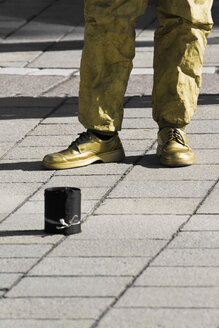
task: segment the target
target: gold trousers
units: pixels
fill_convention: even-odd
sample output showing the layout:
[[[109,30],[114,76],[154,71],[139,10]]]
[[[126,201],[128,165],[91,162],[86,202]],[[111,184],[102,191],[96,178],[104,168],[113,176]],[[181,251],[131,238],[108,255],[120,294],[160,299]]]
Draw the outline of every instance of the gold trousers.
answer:
[[[79,121],[88,129],[93,129],[105,131],[117,131],[121,129],[123,114],[123,100],[132,66],[132,61],[135,54],[135,27],[137,18],[144,13],[147,7],[147,0],[85,0],[85,33],[81,64],[81,78],[79,96]],[[171,126],[182,128],[189,123],[197,105],[197,100],[200,89],[204,51],[206,46],[206,39],[211,30],[213,24],[211,14],[212,0],[155,0],[157,14],[160,24],[155,33],[154,48],[154,81],[152,97],[153,101],[153,117],[160,127]]]

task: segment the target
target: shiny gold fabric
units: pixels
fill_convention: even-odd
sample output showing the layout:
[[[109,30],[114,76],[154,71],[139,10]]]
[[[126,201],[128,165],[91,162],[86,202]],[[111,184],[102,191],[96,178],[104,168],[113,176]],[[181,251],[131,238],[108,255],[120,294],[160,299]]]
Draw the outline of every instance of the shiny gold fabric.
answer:
[[[145,12],[147,5],[147,0],[85,0],[85,43],[82,56],[81,67],[81,79],[79,97],[79,121],[88,129],[93,129],[105,131],[117,131],[121,129],[123,114],[123,99],[132,67],[132,63],[135,53],[134,43],[135,39],[135,25],[137,18]],[[154,119],[160,127],[168,126],[183,127],[188,124],[195,110],[200,89],[203,58],[206,45],[206,38],[212,27],[211,8],[213,0],[156,0],[157,13],[160,25],[155,34],[154,59],[153,115]]]

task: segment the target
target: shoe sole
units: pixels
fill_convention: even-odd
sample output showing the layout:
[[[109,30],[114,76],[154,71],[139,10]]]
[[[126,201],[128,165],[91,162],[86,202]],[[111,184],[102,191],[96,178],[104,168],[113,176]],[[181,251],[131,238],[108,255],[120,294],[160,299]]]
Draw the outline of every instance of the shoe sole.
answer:
[[[93,163],[97,161],[100,161],[106,163],[113,162],[117,162],[122,161],[125,157],[124,151],[118,150],[120,151],[116,150],[118,151],[114,151],[101,154],[97,155],[95,155],[86,159],[75,162],[54,163],[46,162],[44,159],[43,163],[42,163],[45,168],[50,169],[66,169],[79,167],[86,166]]]
[[[162,164],[169,167],[178,167],[189,166],[193,164],[194,164],[195,160],[195,159],[190,161],[184,162],[186,161],[177,161],[173,162],[173,160],[169,160],[161,157],[162,156],[158,156],[161,164]]]

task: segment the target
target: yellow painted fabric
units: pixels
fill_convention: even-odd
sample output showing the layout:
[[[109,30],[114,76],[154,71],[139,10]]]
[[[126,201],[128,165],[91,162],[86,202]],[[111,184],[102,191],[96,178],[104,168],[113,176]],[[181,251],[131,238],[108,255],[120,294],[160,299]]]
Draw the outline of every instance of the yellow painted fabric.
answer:
[[[85,0],[85,41],[81,63],[81,79],[79,95],[79,121],[88,129],[93,129],[105,131],[117,131],[121,129],[123,114],[123,100],[135,53],[134,43],[135,39],[135,26],[137,18],[145,12],[147,5],[147,0]],[[182,127],[188,124],[195,110],[201,83],[201,75],[204,51],[206,46],[206,38],[212,27],[211,8],[213,0],[156,0],[156,7],[160,25],[155,34],[154,65],[153,110],[153,116],[160,126],[172,125],[178,127]]]

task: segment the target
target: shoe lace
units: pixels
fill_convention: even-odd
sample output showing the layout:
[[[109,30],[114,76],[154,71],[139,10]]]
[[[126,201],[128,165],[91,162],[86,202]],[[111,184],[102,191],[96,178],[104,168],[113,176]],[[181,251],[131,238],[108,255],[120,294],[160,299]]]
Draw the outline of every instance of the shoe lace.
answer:
[[[78,133],[79,137],[74,140],[69,146],[68,148],[75,148],[75,146],[77,150],[77,146],[85,141],[88,141],[86,140],[90,139],[91,135],[90,132],[86,131],[87,132]]]
[[[177,128],[174,128],[170,129],[168,136],[168,141],[175,141],[183,145],[183,146],[187,146],[186,145],[183,138],[181,134]]]

